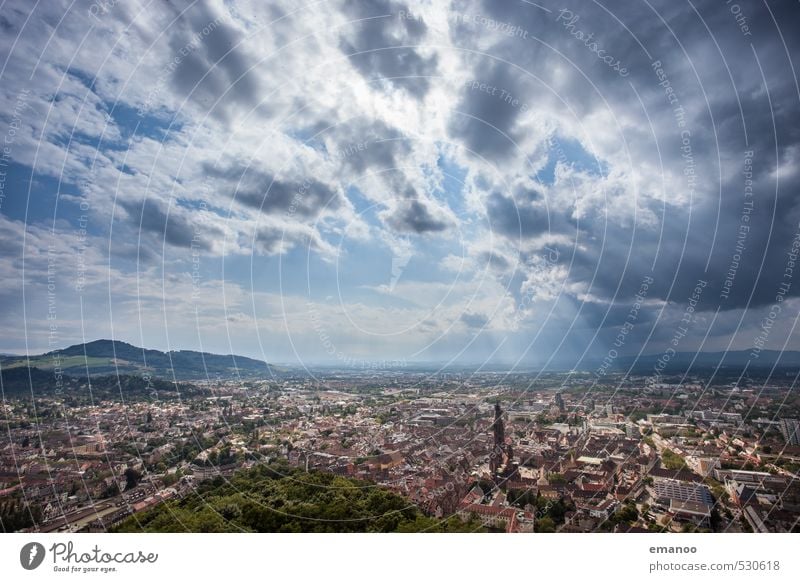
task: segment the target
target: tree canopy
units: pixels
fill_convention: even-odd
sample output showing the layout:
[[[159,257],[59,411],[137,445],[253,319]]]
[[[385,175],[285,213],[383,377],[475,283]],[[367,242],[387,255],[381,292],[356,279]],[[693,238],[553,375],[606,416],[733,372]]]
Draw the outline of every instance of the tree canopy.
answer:
[[[320,472],[308,472],[283,465],[262,465],[246,471],[240,471],[227,480],[220,477],[201,483],[195,491],[180,500],[168,501],[150,510],[130,517],[120,524],[115,531],[122,532],[423,532],[445,532],[474,531],[481,528],[473,523],[463,523],[457,518],[437,519],[426,516],[408,500],[374,484]]]

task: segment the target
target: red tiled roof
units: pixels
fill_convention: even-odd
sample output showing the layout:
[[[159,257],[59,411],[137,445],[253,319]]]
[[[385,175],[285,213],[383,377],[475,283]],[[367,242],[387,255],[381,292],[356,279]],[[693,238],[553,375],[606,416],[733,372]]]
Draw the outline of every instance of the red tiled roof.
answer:
[[[479,504],[470,504],[462,509],[463,511],[483,515],[499,516],[501,517],[510,518],[515,515],[515,510],[511,508],[505,507],[505,508],[494,506]]]

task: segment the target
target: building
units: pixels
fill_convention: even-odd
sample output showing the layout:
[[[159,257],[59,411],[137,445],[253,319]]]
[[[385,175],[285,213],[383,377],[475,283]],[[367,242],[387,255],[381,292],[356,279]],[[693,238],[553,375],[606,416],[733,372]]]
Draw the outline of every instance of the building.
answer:
[[[796,419],[781,419],[779,422],[779,429],[787,444],[792,445],[800,445],[800,422]]]
[[[669,512],[676,521],[681,521],[693,523],[700,527],[708,528],[711,524],[711,505],[705,503],[693,501],[680,501],[676,499],[670,499]]]
[[[518,511],[513,508],[479,504],[462,505],[456,513],[465,522],[475,518],[485,526],[494,529],[502,529],[508,533],[523,532],[533,532],[533,515],[529,512]]]
[[[685,418],[681,415],[677,415],[664,413],[658,414],[647,414],[647,421],[654,425],[659,424],[681,424],[685,422]]]
[[[704,484],[681,481],[677,479],[669,479],[659,478],[654,480],[652,486],[648,488],[651,496],[656,503],[666,508],[670,507],[673,501],[682,502],[690,501],[696,503],[704,504],[712,506],[714,501],[709,489]]]
[[[564,400],[560,392],[555,393],[554,403],[562,414],[566,409]]]
[[[498,402],[494,408],[494,419],[492,424],[493,438],[493,445],[490,454],[489,466],[491,474],[498,484],[498,485],[514,477],[518,478],[518,472],[516,464],[513,461],[513,450],[512,445],[506,443],[505,429],[503,418],[503,412]]]

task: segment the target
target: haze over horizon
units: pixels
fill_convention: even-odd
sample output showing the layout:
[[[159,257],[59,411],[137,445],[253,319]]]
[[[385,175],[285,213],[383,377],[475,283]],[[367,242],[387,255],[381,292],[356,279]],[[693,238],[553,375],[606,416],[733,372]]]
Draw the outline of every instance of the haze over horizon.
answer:
[[[272,363],[449,362],[532,366],[669,352],[796,350],[800,286],[794,271],[800,243],[800,90],[792,57],[798,51],[800,12],[794,4],[741,4],[744,22],[718,1],[637,3],[618,7],[482,0],[339,2],[240,2],[82,2],[5,3],[0,21],[0,274],[0,352],[37,354],[102,337],[160,350],[185,349],[246,356]]]
[[[655,363],[662,360],[663,366],[659,372],[666,370],[674,374],[699,373],[708,371],[709,367],[715,369],[737,367],[744,373],[748,369],[770,369],[779,374],[779,369],[794,370],[800,367],[800,351],[760,350],[755,357],[753,351],[738,350],[721,352],[699,352],[651,353],[617,357],[606,366],[602,366],[608,359],[586,357],[579,362],[565,358],[552,358],[546,365],[494,358],[490,361],[400,360],[305,360],[301,363],[262,360],[257,354],[198,352],[208,356],[236,357],[238,362],[242,359],[249,359],[248,366],[257,361],[274,366],[296,369],[332,368],[345,369],[351,368],[361,371],[378,370],[429,369],[434,368],[440,372],[464,370],[495,372],[593,372],[599,377],[609,373],[622,372],[633,375],[652,375]],[[116,340],[100,338],[83,343],[60,347],[45,353],[0,353],[0,356],[13,358],[0,364],[0,369],[5,369],[9,363],[24,361],[26,357],[34,358],[27,365],[38,368],[44,365],[49,369],[62,360],[42,360],[38,358],[66,351],[72,354],[87,355],[87,363],[96,358],[97,344],[114,343],[126,353],[132,350],[137,354],[136,359],[142,360],[144,353],[156,351],[168,355],[197,351],[172,346],[172,350],[160,350],[147,346],[139,346]],[[117,357],[121,362],[129,359],[121,352]],[[73,376],[76,372],[74,367],[64,372]],[[100,350],[104,355],[109,351],[106,345]],[[148,357],[141,362],[147,363]]]

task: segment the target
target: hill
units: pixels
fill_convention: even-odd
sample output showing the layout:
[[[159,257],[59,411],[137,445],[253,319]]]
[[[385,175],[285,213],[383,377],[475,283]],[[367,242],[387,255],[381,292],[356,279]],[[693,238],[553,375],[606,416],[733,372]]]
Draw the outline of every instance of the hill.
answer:
[[[98,340],[83,344],[79,344],[28,358],[17,356],[0,356],[0,363],[4,371],[28,367],[43,370],[53,370],[59,365],[63,374],[74,377],[109,375],[148,375],[169,380],[191,380],[245,377],[270,377],[275,372],[270,365],[262,361],[235,355],[221,355],[187,350],[163,352],[157,350],[140,348],[118,340]]]
[[[108,400],[130,401],[143,398],[167,400],[200,395],[212,395],[212,390],[185,382],[179,384],[159,378],[145,378],[144,376],[131,374],[86,376],[81,377],[64,375],[57,377],[52,370],[43,370],[34,367],[20,366],[2,370],[0,377],[3,397],[53,396],[60,393],[66,403],[75,404],[81,402]]]
[[[651,375],[658,370],[661,374],[708,373],[715,371],[720,377],[738,376],[747,367],[748,375],[762,376],[769,373],[773,367],[778,375],[794,372],[800,369],[800,351],[787,351],[763,350],[754,358],[752,351],[732,350],[725,352],[678,352],[650,354],[637,356],[620,356],[612,361],[606,372],[630,372],[634,374]],[[582,362],[576,369],[590,372],[606,365],[602,359],[590,358]]]
[[[400,532],[448,532],[481,530],[476,524],[465,524],[455,517],[444,520],[427,517],[406,499],[370,483],[315,471],[307,472],[280,464],[258,466],[252,469],[238,472],[228,480],[219,478],[201,483],[196,491],[181,500],[168,501],[152,509],[126,519],[114,530],[118,532]]]

